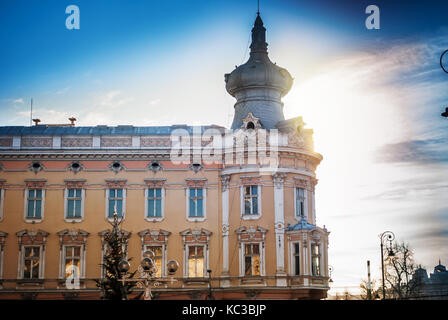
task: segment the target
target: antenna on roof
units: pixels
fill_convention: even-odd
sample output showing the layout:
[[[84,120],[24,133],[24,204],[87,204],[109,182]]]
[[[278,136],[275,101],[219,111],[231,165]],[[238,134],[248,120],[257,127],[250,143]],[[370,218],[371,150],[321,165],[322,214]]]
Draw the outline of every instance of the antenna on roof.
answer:
[[[33,105],[33,98],[31,98],[31,104],[30,119],[30,128],[32,125],[32,119]]]

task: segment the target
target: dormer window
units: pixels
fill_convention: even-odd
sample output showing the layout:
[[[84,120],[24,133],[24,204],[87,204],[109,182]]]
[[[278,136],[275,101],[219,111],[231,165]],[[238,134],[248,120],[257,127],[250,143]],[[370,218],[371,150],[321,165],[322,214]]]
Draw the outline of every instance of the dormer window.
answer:
[[[247,127],[246,127],[248,130],[253,129],[251,130],[255,129],[255,126],[253,122],[251,120],[247,125]]]
[[[119,171],[124,170],[124,166],[118,161],[115,161],[110,164],[109,168],[116,173],[121,172]]]
[[[194,171],[196,173],[200,171],[203,167],[202,164],[198,163],[193,163],[191,164],[190,165],[190,169]]]

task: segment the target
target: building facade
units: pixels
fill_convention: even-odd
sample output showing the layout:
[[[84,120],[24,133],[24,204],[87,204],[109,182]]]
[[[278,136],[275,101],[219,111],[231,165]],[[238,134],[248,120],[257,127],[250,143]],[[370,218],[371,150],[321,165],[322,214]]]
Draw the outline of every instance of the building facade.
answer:
[[[315,171],[323,156],[314,151],[311,129],[306,129],[301,117],[284,120],[282,98],[290,90],[293,80],[289,72],[269,60],[263,22],[258,14],[252,32],[250,60],[225,76],[226,90],[236,98],[234,119],[231,130],[216,125],[196,127],[181,125],[150,127],[118,126],[75,127],[73,118],[70,125],[52,125],[38,124],[28,127],[0,127],[0,299],[97,299],[101,296],[94,280],[102,277],[102,257],[105,250],[104,235],[109,230],[114,211],[123,218],[122,228],[127,238],[127,256],[134,258],[130,269],[134,271],[145,250],[151,249],[154,253],[159,277],[167,277],[166,262],[174,258],[180,265],[175,282],[167,282],[152,291],[155,299],[203,299],[211,289],[214,299],[325,299],[328,288],[328,230],[316,225],[315,194],[316,178]],[[68,287],[66,279],[71,277],[76,269],[81,282],[78,288]]]

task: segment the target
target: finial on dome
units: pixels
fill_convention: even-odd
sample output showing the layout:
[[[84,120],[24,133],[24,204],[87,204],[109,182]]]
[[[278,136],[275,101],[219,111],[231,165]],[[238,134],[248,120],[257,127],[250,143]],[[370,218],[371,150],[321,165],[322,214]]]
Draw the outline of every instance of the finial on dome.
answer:
[[[252,42],[250,46],[251,52],[251,54],[254,53],[258,52],[267,54],[267,50],[266,35],[266,30],[263,25],[263,22],[259,14],[259,12],[257,12],[257,16],[254,23],[254,27],[252,29]]]

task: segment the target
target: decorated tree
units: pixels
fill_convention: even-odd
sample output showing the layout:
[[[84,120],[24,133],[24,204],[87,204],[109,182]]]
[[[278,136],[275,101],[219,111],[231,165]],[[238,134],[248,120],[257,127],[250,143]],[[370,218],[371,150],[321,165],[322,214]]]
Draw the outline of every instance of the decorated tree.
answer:
[[[104,271],[103,278],[95,281],[97,285],[102,291],[102,299],[113,300],[127,300],[129,294],[135,285],[133,281],[122,283],[122,267],[121,263],[126,257],[126,243],[127,239],[125,235],[119,227],[122,221],[114,211],[114,219],[111,224],[113,229],[105,234],[104,238],[106,246],[102,266]],[[127,278],[134,278],[135,272],[128,274]]]

